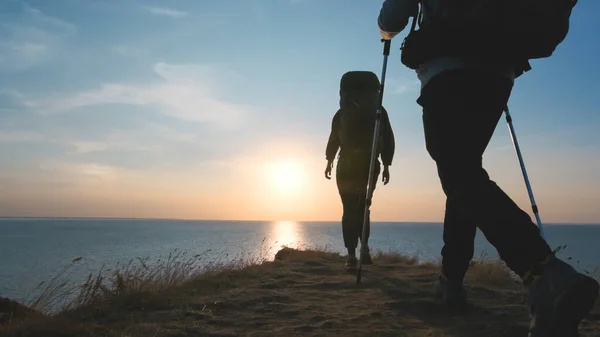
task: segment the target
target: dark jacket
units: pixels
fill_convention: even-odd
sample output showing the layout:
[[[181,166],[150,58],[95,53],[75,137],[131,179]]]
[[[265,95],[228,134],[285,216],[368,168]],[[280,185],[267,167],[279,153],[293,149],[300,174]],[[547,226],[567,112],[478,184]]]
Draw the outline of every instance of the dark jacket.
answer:
[[[456,69],[473,68],[478,68],[510,79],[511,81],[525,72],[531,69],[529,62],[523,62],[515,65],[509,64],[500,64],[497,62],[479,62],[466,59],[447,57],[437,57],[427,62],[426,66],[416,70],[423,87],[433,78],[443,72]],[[408,26],[410,17],[418,13],[419,0],[384,0],[377,21],[378,25],[383,37],[387,39],[391,39]],[[435,8],[441,0],[423,0],[423,3],[426,8]],[[429,20],[426,10],[422,18],[424,24]]]
[[[378,157],[381,156],[382,163],[387,166],[391,166],[395,151],[395,139],[387,111],[382,108],[382,116],[380,127],[380,141],[378,144]],[[331,130],[326,148],[326,159],[329,161],[333,161],[340,148],[345,147],[342,143],[340,133],[341,129],[340,112],[338,109],[332,120]]]

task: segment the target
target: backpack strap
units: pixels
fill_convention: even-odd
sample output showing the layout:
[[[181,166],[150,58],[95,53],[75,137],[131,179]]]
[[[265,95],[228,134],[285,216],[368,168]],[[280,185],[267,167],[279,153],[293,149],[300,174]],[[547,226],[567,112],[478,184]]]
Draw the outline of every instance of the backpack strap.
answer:
[[[417,3],[417,12],[412,18],[411,30],[410,30],[409,34],[415,31],[417,23],[419,24],[419,27],[421,25],[423,12],[422,10],[422,6],[423,6],[422,0],[419,0]]]
[[[423,5],[422,0],[418,0],[417,3],[417,12],[415,13],[411,13],[412,22],[411,24],[411,28],[408,34],[407,33],[407,37],[412,35],[415,31],[418,22],[419,26],[420,26],[422,20],[422,16],[423,12],[422,11],[422,7]],[[404,48],[406,41],[407,38],[405,38],[402,43],[400,48],[401,50]]]

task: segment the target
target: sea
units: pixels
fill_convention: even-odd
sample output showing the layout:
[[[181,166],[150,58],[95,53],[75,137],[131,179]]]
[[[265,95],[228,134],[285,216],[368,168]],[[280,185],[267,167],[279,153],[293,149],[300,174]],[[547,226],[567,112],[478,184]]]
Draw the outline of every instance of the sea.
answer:
[[[76,260],[78,265],[68,276],[73,284],[82,283],[88,275],[140,258],[155,261],[175,252],[185,252],[188,256],[201,255],[203,263],[236,259],[259,259],[272,260],[278,250],[285,246],[296,248],[325,248],[331,251],[344,253],[340,222],[254,221],[225,221],[122,219],[64,219],[0,218],[0,296],[23,300],[31,297],[34,290],[41,282],[47,282]],[[442,223],[396,222],[372,222],[370,244],[372,250],[397,251],[419,257],[421,261],[439,260],[442,243]],[[600,224],[548,224],[544,227],[547,239],[552,247],[567,246],[557,254],[578,268],[596,276],[600,265]],[[498,257],[495,250],[478,230],[475,246],[475,258],[494,259]]]

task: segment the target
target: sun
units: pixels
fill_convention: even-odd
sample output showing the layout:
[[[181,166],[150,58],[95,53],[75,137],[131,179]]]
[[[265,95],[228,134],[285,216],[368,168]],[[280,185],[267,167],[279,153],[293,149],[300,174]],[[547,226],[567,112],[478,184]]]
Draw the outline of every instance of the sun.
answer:
[[[294,161],[289,160],[287,161],[282,161],[271,164],[268,173],[268,177],[274,187],[278,190],[284,192],[288,192],[297,191],[301,188],[305,181],[305,172],[301,165]]]

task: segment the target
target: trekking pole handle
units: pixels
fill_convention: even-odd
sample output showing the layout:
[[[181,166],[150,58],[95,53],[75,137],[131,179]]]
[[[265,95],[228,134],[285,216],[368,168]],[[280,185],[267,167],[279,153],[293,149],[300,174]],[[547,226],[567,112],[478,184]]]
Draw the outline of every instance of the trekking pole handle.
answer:
[[[384,56],[388,56],[390,52],[391,44],[391,40],[381,39],[381,43],[382,41],[384,44],[384,49],[383,54]]]

